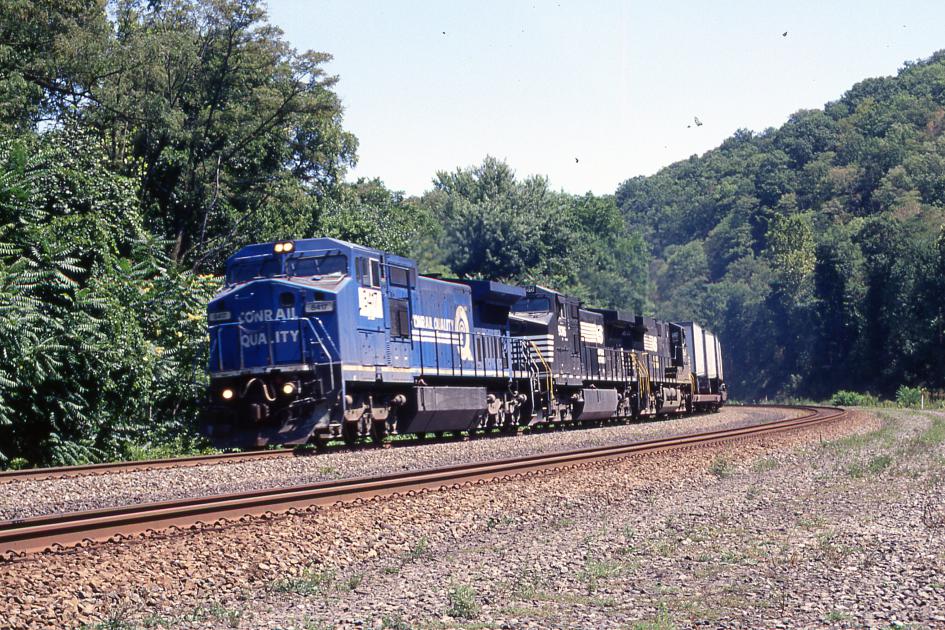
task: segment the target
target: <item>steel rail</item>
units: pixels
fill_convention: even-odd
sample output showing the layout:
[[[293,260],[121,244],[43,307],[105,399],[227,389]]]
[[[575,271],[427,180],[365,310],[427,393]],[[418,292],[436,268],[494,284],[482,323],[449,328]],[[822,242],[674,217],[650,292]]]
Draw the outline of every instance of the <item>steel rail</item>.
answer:
[[[0,471],[0,484],[21,481],[35,481],[164,469],[192,467],[236,462],[313,456],[320,452],[333,452],[334,448],[322,451],[284,448],[269,450],[223,453],[144,460],[111,462],[70,466],[32,468]],[[470,439],[465,436],[454,436],[432,440],[424,439],[413,437],[383,444],[384,448],[396,448],[425,444],[449,442]],[[578,423],[564,427],[546,427],[554,429],[578,430],[590,428],[591,424],[583,425]],[[357,444],[359,445],[339,447],[339,450],[348,450],[376,448],[373,444]],[[487,438],[510,437],[515,434],[503,433],[495,434],[476,435],[476,439]],[[779,405],[752,405],[747,407],[776,407]],[[535,431],[536,427],[529,427],[528,431]],[[545,427],[536,429],[542,431]]]
[[[247,517],[394,495],[461,486],[467,484],[521,476],[540,471],[568,469],[604,461],[670,450],[701,447],[746,438],[804,428],[842,417],[846,411],[838,408],[814,407],[795,407],[809,412],[805,415],[756,425],[696,433],[619,445],[558,452],[493,461],[477,462],[376,477],[365,477],[328,481],[307,485],[219,495],[62,514],[48,515],[0,522],[0,556],[9,558],[24,554],[82,545],[175,527],[182,528],[241,519]]]
[[[291,449],[275,449],[273,450],[222,453],[159,459],[112,462],[71,466],[32,468],[17,470],[0,471],[0,484],[16,481],[55,479],[159,469],[188,467],[221,463],[262,459],[273,459],[300,456],[304,456]]]

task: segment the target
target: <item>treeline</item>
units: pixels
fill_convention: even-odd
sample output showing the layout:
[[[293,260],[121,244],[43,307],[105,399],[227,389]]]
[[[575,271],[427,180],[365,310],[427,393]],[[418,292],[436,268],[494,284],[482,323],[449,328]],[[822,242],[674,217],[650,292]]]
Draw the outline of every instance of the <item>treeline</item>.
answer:
[[[840,389],[892,396],[901,385],[945,388],[945,93],[945,51],[925,61],[906,64],[896,77],[865,80],[822,110],[798,111],[782,127],[761,132],[739,131],[717,149],[667,167],[651,177],[628,179],[617,191],[618,204],[632,227],[651,245],[651,299],[657,311],[671,318],[698,318],[718,330],[727,353],[726,365],[732,393],[743,400],[773,395],[821,399]]]
[[[337,237],[420,258],[425,271],[552,285],[602,305],[642,308],[648,288],[644,239],[628,230],[613,197],[573,196],[554,191],[544,177],[517,178],[508,165],[488,157],[481,165],[435,175],[431,190],[420,198],[405,198],[376,179],[345,183],[346,170],[356,163],[357,139],[345,129],[334,77],[324,72],[329,54],[293,50],[256,0],[0,0],[0,465],[67,464],[200,447],[194,429],[206,381],[205,303],[218,287],[224,259],[237,248],[251,242],[322,235]]]

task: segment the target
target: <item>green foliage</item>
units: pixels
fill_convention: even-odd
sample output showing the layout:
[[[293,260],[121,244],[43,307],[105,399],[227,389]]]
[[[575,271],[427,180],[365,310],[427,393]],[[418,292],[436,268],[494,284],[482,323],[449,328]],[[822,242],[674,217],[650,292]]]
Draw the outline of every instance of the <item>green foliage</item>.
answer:
[[[142,228],[135,180],[109,172],[101,144],[76,130],[64,130],[35,139],[0,143],[0,222],[4,244],[0,250],[0,428],[1,457],[23,457],[33,463],[74,464],[118,456],[129,441],[141,443],[182,432],[194,418],[203,385],[202,368],[205,357],[203,310],[207,298],[217,286],[214,280],[175,270],[163,254],[163,246]]]
[[[434,190],[425,195],[420,203],[440,225],[439,233],[434,237],[436,254],[427,256],[433,264],[463,277],[480,277],[525,284],[539,283],[575,295],[594,305],[638,309],[643,307],[646,283],[646,256],[640,237],[628,231],[611,197],[572,196],[550,190],[547,179],[533,176],[520,181],[508,165],[488,156],[478,167],[437,173]]]
[[[34,20],[48,14],[57,16],[47,28],[33,27],[23,37],[32,42],[36,31],[43,31],[35,52],[13,59],[25,88],[23,99],[60,124],[75,117],[107,139],[106,151],[115,170],[138,181],[143,220],[155,235],[166,240],[171,258],[202,270],[218,270],[220,262],[240,244],[308,233],[322,200],[332,198],[355,154],[357,140],[341,127],[341,104],[332,90],[337,78],[327,75],[323,67],[332,57],[316,52],[296,53],[280,31],[267,23],[264,6],[256,0],[171,0],[164,2],[109,0],[106,7],[95,1],[64,12],[54,0],[44,0],[40,8],[17,12]]]
[[[448,594],[449,606],[447,610],[448,615],[455,618],[466,619],[475,619],[479,614],[481,608],[477,600],[477,594],[473,587],[465,585],[455,585],[449,589]]]
[[[652,249],[650,297],[660,315],[701,320],[721,335],[732,392],[741,398],[780,397],[823,398],[838,390],[867,389],[892,397],[899,383],[912,387],[945,382],[945,200],[945,50],[924,61],[906,64],[896,77],[865,80],[823,109],[796,112],[782,127],[757,133],[740,130],[716,149],[665,168],[651,177],[632,177],[619,187],[615,197],[631,228],[644,234]]]
[[[830,404],[837,406],[876,406],[880,403],[876,396],[868,393],[863,394],[854,391],[840,390],[835,393],[830,399]]]
[[[921,402],[923,393],[921,388],[917,387],[910,387],[903,385],[896,390],[896,403],[901,407],[919,407]]]

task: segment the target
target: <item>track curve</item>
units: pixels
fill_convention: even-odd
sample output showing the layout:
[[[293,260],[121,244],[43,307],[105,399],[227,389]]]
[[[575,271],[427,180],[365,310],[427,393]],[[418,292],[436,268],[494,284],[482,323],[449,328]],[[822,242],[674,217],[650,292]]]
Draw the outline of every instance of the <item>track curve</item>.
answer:
[[[806,415],[744,427],[695,433],[618,445],[559,452],[493,461],[478,462],[369,478],[355,478],[322,482],[300,486],[228,494],[20,519],[0,522],[0,555],[9,559],[24,554],[71,547],[167,529],[217,524],[249,517],[339,503],[348,503],[383,496],[400,495],[534,474],[543,471],[563,470],[646,453],[701,447],[769,434],[795,430],[842,418],[846,412],[841,408],[779,406],[807,411]]]

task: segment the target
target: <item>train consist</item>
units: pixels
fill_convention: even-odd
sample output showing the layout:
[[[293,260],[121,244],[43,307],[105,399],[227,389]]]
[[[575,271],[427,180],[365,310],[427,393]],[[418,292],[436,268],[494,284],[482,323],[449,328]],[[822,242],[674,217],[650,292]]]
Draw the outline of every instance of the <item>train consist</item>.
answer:
[[[339,437],[350,443],[368,435],[379,440],[390,434],[497,429],[514,430],[522,426],[651,417],[718,409],[727,399],[720,344],[714,335],[692,322],[670,323],[615,310],[584,308],[578,299],[538,286],[524,288],[485,280],[447,280],[422,276],[411,259],[332,239],[321,238],[248,245],[227,259],[226,286],[208,305],[210,401],[203,430],[217,446],[250,448],[322,442]]]

